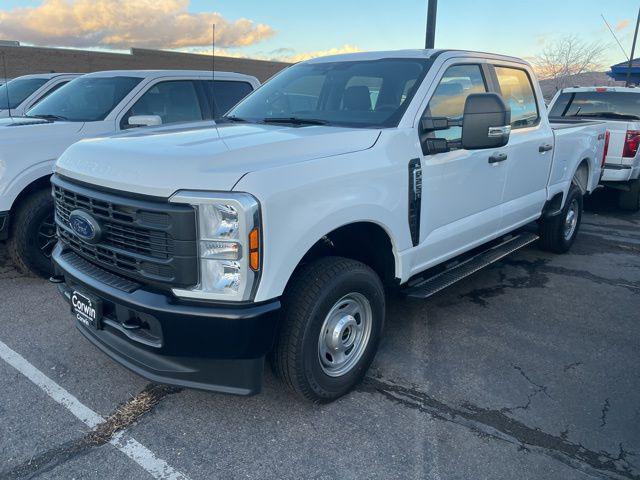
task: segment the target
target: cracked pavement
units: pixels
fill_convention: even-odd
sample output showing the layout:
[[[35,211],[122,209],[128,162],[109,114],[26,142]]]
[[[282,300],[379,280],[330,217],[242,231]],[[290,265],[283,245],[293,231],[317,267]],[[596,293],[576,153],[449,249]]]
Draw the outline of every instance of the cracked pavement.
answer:
[[[533,244],[427,300],[390,298],[385,336],[378,355],[365,381],[351,394],[330,405],[312,406],[289,395],[268,371],[262,395],[245,398],[155,386],[111,361],[88,343],[75,328],[67,306],[48,282],[18,274],[7,261],[4,246],[0,243],[0,340],[106,420],[93,432],[14,369],[0,359],[0,478],[152,478],[139,466],[107,442],[112,435],[125,430],[170,465],[192,479],[223,478],[403,479],[410,478],[443,479],[640,479],[640,214],[625,214],[614,209],[605,191],[590,200],[577,241],[570,254],[558,256],[542,252]]]

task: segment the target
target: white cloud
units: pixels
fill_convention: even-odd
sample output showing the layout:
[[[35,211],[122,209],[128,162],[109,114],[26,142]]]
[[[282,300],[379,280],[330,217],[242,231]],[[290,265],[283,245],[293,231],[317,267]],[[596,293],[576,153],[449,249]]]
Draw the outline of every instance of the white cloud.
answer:
[[[244,52],[231,49],[220,48],[216,48],[216,55],[237,58],[247,58],[295,63],[313,58],[324,56],[359,52],[362,51],[359,47],[353,45],[345,44],[345,45],[324,50],[301,52],[297,52],[293,49],[289,48],[280,48],[267,52],[257,52],[249,54]],[[186,49],[191,53],[197,53],[211,55],[211,47],[207,48]]]
[[[242,47],[254,44],[273,36],[275,32],[272,27],[243,18],[231,21],[216,12],[193,13],[188,11],[190,0],[43,0],[39,6],[0,10],[0,38],[14,39],[27,43],[81,48],[92,47],[104,47],[118,49],[126,49],[132,47],[161,48],[170,49],[203,46],[211,44],[212,24],[216,24],[216,43],[222,47]]]

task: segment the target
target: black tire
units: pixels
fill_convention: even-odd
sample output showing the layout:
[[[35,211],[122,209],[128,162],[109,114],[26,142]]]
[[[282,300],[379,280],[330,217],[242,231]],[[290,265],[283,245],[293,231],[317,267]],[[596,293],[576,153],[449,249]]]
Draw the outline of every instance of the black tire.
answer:
[[[279,335],[271,358],[274,371],[293,392],[302,398],[319,403],[330,402],[344,395],[362,380],[376,353],[383,329],[385,313],[385,302],[384,289],[379,277],[373,270],[361,262],[339,257],[325,257],[304,266],[294,275],[283,298],[283,312]],[[339,376],[331,376],[325,372],[320,359],[320,332],[329,312],[340,310],[339,301],[347,296],[353,295],[365,297],[371,308],[371,327],[368,342],[362,342],[362,354],[349,371]]]
[[[562,211],[557,215],[542,219],[539,224],[540,245],[542,249],[556,253],[564,253],[569,250],[576,238],[581,222],[583,211],[583,197],[581,189],[573,183],[570,188]],[[577,217],[575,227],[569,237],[565,236],[565,224],[569,211],[572,206],[577,206]]]
[[[11,229],[8,244],[8,254],[15,267],[23,273],[32,273],[47,278],[54,274],[50,256],[55,242],[55,227],[53,227],[53,211],[54,207],[51,193],[48,189],[32,193],[23,200],[11,220]],[[42,236],[46,232],[49,243],[45,249],[44,245],[47,240]]]
[[[640,179],[637,179],[629,183],[630,190],[626,191],[620,191],[618,198],[618,204],[619,208],[623,210],[632,212],[636,212],[640,210]]]

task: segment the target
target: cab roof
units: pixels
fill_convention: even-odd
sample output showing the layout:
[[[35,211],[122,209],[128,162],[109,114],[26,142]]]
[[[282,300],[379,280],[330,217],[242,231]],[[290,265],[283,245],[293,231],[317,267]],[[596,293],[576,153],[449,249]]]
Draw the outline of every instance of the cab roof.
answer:
[[[212,71],[194,70],[109,70],[90,73],[83,75],[86,77],[110,77],[125,76],[130,77],[157,78],[170,76],[201,77],[212,78]],[[247,80],[248,81],[258,81],[255,77],[235,72],[215,71],[214,77],[231,79],[230,78]]]
[[[525,60],[515,57],[490,53],[465,50],[443,49],[406,49],[402,50],[363,52],[333,55],[311,59],[301,63],[314,64],[344,61],[357,61],[378,60],[388,58],[407,58],[426,59],[433,58],[445,54],[450,57],[462,57],[460,56],[483,58],[528,64]]]

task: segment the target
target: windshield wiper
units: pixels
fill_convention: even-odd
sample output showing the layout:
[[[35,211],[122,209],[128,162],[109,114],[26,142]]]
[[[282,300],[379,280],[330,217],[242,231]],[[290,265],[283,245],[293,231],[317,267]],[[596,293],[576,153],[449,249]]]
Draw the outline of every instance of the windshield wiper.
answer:
[[[571,116],[587,117],[591,117],[610,118],[614,119],[635,120],[640,120],[640,116],[631,114],[624,114],[612,112],[590,112],[588,113],[584,113],[577,115],[573,115]]]
[[[269,123],[287,123],[297,125],[327,125],[327,122],[322,120],[317,119],[313,119],[293,117],[281,117],[283,118],[275,117],[271,117],[269,118],[264,118],[262,122]]]
[[[227,120],[235,122],[249,122],[246,119],[235,116],[222,116],[221,119]]]
[[[68,120],[67,118],[62,116],[50,114],[45,114],[41,115],[37,115],[27,116],[29,118],[37,118],[47,120],[56,120],[63,121]]]

